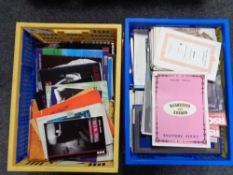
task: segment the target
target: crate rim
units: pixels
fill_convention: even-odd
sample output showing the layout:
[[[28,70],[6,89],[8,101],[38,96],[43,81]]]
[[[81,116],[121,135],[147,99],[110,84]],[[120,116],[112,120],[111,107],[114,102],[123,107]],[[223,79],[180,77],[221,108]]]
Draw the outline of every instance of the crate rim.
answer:
[[[176,24],[183,24],[185,23],[189,25],[197,25],[202,26],[200,25],[206,26],[204,25],[209,26],[210,24],[219,25],[229,25],[230,21],[229,18],[126,18],[125,20],[125,24],[130,23],[145,24],[145,21],[148,25],[157,23],[158,24],[168,24],[169,22],[169,25]]]
[[[76,28],[83,29],[87,28],[94,29],[102,29],[106,28],[111,29],[121,29],[122,27],[122,25],[117,23],[111,23],[107,24],[101,23],[58,23],[40,22],[16,22],[16,27],[25,28],[32,28],[49,29],[57,28],[62,29],[72,29]],[[94,28],[92,27],[95,26]]]

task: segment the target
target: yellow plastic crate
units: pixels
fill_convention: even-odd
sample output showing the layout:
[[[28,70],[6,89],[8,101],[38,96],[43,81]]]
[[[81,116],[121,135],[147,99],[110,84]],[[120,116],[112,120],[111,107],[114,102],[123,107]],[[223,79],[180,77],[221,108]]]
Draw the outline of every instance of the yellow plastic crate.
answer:
[[[122,26],[119,24],[61,24],[53,23],[55,24],[41,23],[23,23],[19,22],[16,26],[15,48],[14,55],[14,61],[12,85],[11,109],[10,114],[9,140],[8,151],[8,171],[33,172],[100,172],[107,172],[111,173],[118,172],[119,156],[119,131],[120,117],[121,73],[122,39]],[[31,53],[23,53],[24,44],[25,36],[24,38],[25,29],[30,32],[33,37],[43,43],[54,43],[62,41],[75,41],[91,43],[90,42],[100,43],[115,42],[116,55],[115,66],[115,100],[114,123],[114,150],[113,155],[114,161],[95,163],[87,163],[72,165],[65,165],[59,166],[57,162],[50,163],[36,162],[29,161],[26,156],[22,155],[21,154],[22,160],[19,161],[16,155],[19,151],[23,151],[19,149],[27,149],[27,138],[23,138],[25,133],[24,132],[28,130],[26,123],[28,122],[28,117],[21,120],[24,111],[24,107],[29,107],[24,100],[25,94],[21,93],[24,83],[27,85],[35,86],[35,82],[28,82],[23,78],[24,74],[23,71],[27,71],[27,66],[30,62],[26,62],[22,66],[22,60],[26,58],[28,54],[33,54]],[[21,129],[21,123],[25,128]],[[16,144],[24,144],[23,146]]]

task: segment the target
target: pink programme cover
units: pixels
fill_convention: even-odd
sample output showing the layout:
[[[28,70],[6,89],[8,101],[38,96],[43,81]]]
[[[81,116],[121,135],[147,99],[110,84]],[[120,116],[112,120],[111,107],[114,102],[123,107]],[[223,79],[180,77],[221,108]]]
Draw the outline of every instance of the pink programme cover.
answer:
[[[153,108],[152,113],[153,125],[152,142],[154,146],[167,146],[190,147],[204,147],[209,148],[210,144],[208,116],[207,95],[206,89],[207,83],[205,75],[199,74],[192,74],[170,73],[156,73],[152,79],[152,102]]]

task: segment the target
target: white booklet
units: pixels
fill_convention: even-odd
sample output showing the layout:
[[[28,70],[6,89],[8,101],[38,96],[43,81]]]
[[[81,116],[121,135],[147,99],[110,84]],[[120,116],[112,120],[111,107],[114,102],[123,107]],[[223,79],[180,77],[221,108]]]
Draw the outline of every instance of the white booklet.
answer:
[[[151,99],[152,91],[152,82],[151,78],[150,63],[150,55],[149,44],[147,41],[147,49],[146,66],[146,71],[145,86],[144,90],[143,107],[141,123],[141,133],[145,135],[152,135],[152,103]]]
[[[66,119],[73,118],[80,118],[95,117],[102,116],[104,125],[105,139],[106,145],[112,144],[113,142],[113,136],[112,136],[110,128],[108,124],[108,121],[105,109],[104,110],[104,106],[105,105],[97,103],[99,104],[96,104],[73,110],[63,112],[54,114],[52,115],[48,115],[43,117],[37,118],[37,123],[40,136],[43,149],[45,156],[46,159],[48,159],[47,145],[46,140],[44,124],[49,122],[53,122],[62,121]]]
[[[109,144],[111,145],[107,145],[106,148],[106,154],[103,154],[97,155],[97,161],[96,159],[97,162],[102,161],[109,161],[113,160],[113,144]]]
[[[130,109],[129,107],[130,111],[129,109],[130,117],[130,147],[132,150],[133,146],[133,140],[132,137],[133,139],[132,134],[133,134],[132,129],[132,121],[133,115],[132,111],[134,103],[134,98],[135,94],[133,90],[130,90],[129,92],[129,96],[130,102],[129,100]]]
[[[133,34],[134,38],[133,45],[134,43],[133,52],[134,52],[133,57],[134,58],[133,62],[134,86],[136,88],[144,88],[145,82],[146,63],[146,41],[148,37],[148,30],[141,30],[137,29],[139,30],[134,30]]]
[[[132,67],[130,67],[131,71],[130,69],[131,73],[133,73],[133,69],[132,71],[133,67],[134,61],[134,40],[132,36],[130,39],[131,56],[131,63]]]
[[[180,32],[164,27],[156,27],[151,30],[154,30],[154,54],[152,59],[153,61],[153,65],[167,69],[176,71],[189,72],[201,72],[206,74],[208,80],[215,81],[219,60],[221,48],[221,43],[208,39],[203,38]]]
[[[144,90],[135,90],[134,93],[134,104],[137,105],[142,105],[144,100]]]

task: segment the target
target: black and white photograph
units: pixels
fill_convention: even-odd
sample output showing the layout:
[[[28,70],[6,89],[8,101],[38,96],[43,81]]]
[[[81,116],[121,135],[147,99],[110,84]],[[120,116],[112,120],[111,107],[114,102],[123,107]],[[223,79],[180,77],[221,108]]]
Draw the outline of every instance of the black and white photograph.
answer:
[[[82,119],[63,121],[61,122],[47,123],[45,124],[46,142],[47,140],[48,158],[53,159],[64,157],[77,155],[81,155],[85,154],[86,155],[96,153],[105,153],[106,151],[105,139],[104,134],[102,117],[96,117],[92,118]]]
[[[218,70],[216,77],[216,81],[214,82],[208,82],[207,89],[208,87],[208,107],[210,112],[223,112],[225,111],[223,89],[222,83],[221,76],[220,72]]]
[[[59,84],[65,84],[81,82],[85,82],[98,81],[102,80],[101,70],[100,67],[100,63],[94,63],[90,64],[78,65],[55,68],[47,69],[42,69],[40,72],[40,77],[42,82],[43,88],[44,88],[46,84],[52,85]]]

